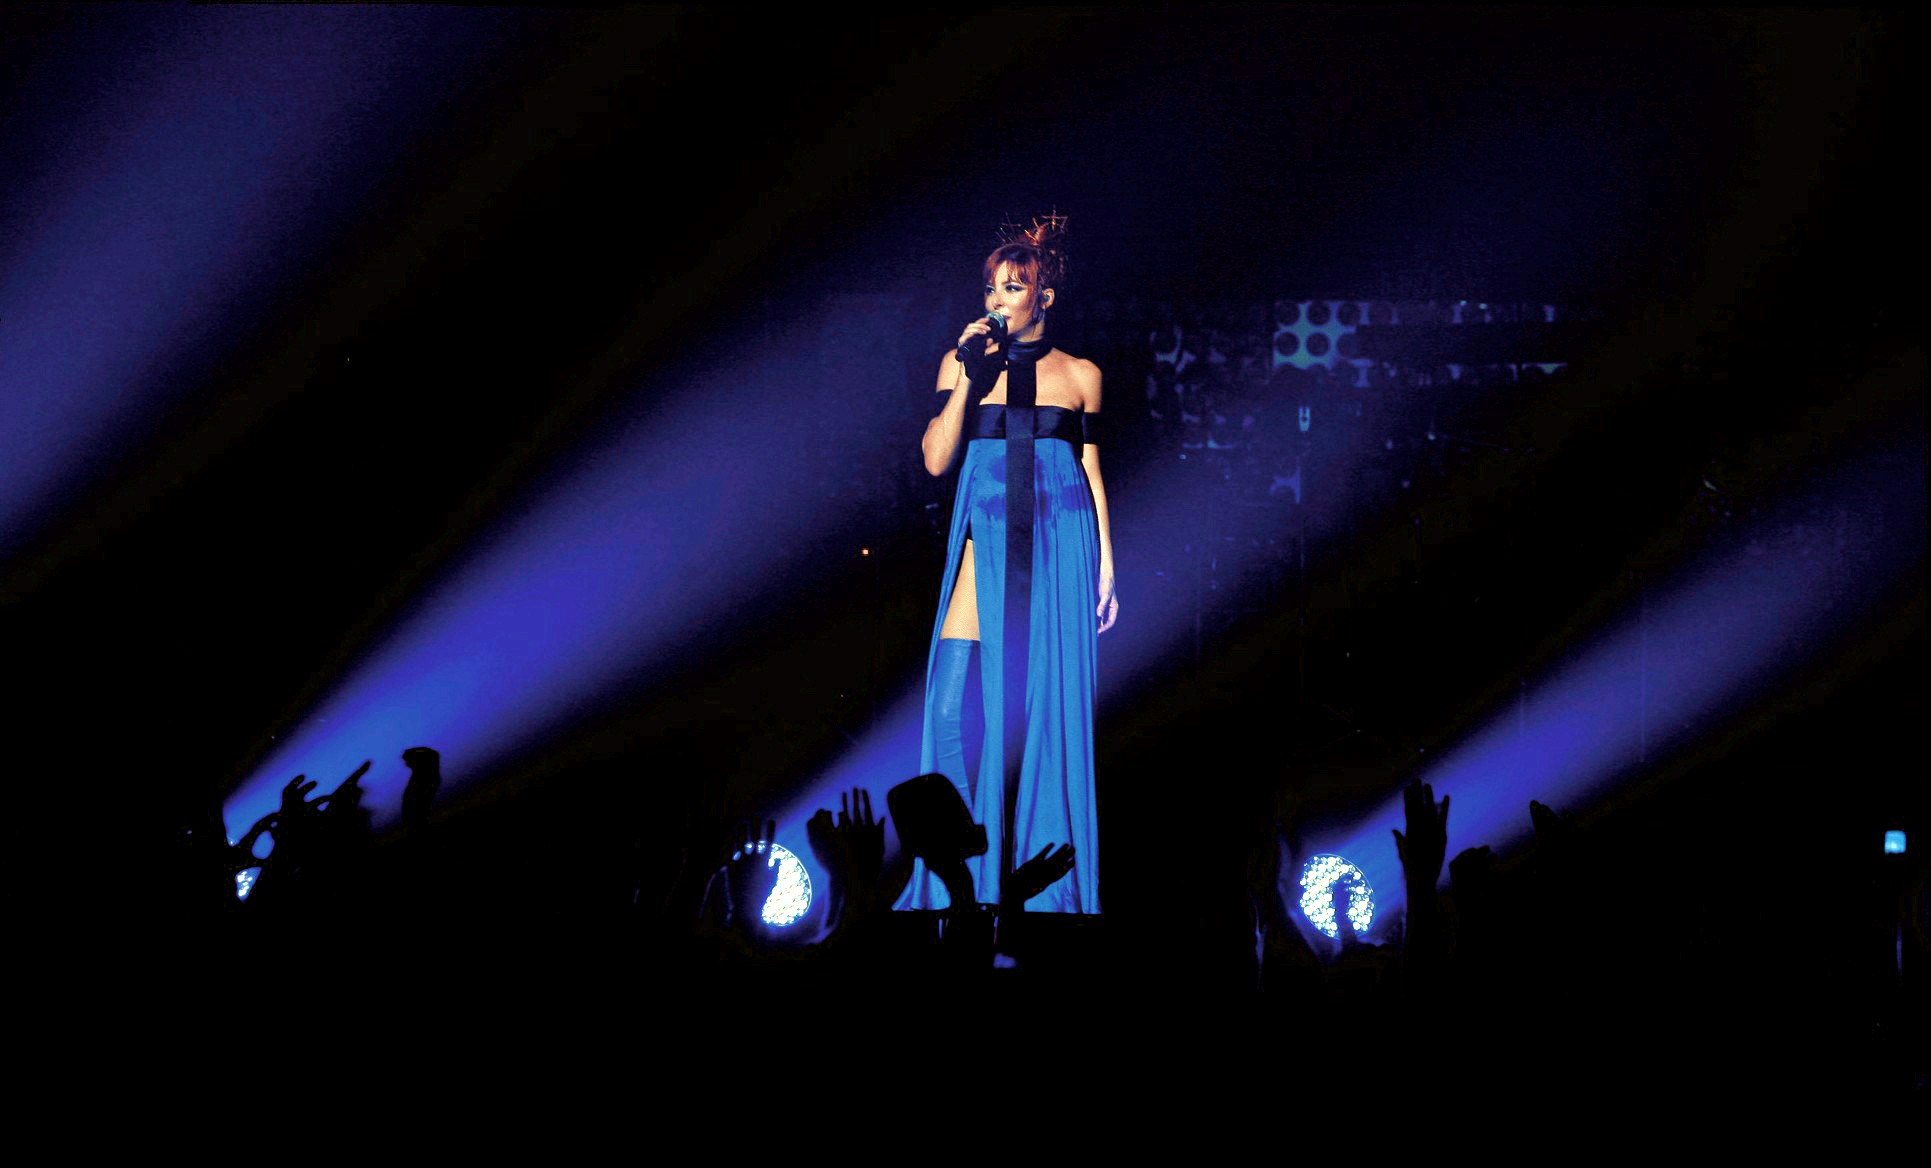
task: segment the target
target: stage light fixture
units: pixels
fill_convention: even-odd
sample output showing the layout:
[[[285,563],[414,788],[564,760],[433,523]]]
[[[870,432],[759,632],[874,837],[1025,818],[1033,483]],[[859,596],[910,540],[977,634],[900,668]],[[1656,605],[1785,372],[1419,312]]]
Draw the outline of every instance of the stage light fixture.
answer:
[[[1901,855],[1906,853],[1906,833],[1901,830],[1886,830],[1884,841],[1884,853]]]
[[[761,915],[765,925],[782,928],[794,924],[806,914],[812,899],[812,885],[808,871],[796,854],[782,845],[770,843],[768,853],[779,869],[778,881],[765,902]],[[754,843],[747,843],[747,847],[754,848],[764,855],[765,849]],[[745,854],[741,850],[732,859],[736,859]]]
[[[237,900],[246,900],[262,869],[259,867],[251,867],[235,873],[236,891]]]
[[[1340,855],[1325,852],[1312,857],[1302,868],[1300,910],[1316,928],[1329,938],[1338,938],[1338,927],[1334,918],[1333,887],[1338,882],[1345,884],[1350,894],[1348,917],[1356,936],[1365,936],[1373,920],[1373,891],[1365,876],[1358,867]]]

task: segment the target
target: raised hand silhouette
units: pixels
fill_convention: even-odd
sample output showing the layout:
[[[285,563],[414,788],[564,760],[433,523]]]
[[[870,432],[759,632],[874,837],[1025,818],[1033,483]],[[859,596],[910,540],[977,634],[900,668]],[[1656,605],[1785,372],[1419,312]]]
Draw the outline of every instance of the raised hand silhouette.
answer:
[[[861,788],[854,788],[849,797],[841,793],[841,807],[837,824],[839,834],[844,841],[844,852],[853,883],[868,892],[875,892],[882,871],[885,848],[886,818],[875,819],[869,793]]]
[[[237,869],[251,867],[261,862],[252,853],[261,836],[268,835],[273,839],[280,812],[270,812],[257,820],[231,848],[231,859]]]
[[[867,915],[881,903],[889,904],[896,896],[899,888],[883,889],[886,818],[875,819],[868,790],[855,787],[849,794],[841,793],[841,806],[835,818],[829,809],[820,809],[806,822],[807,837],[814,855],[831,886],[831,905],[827,918],[836,928],[846,914]]]
[[[1403,947],[1403,954],[1413,986],[1432,985],[1446,957],[1446,941],[1437,889],[1447,845],[1446,827],[1450,798],[1445,795],[1439,805],[1435,804],[1432,787],[1418,781],[1410,783],[1403,795],[1407,833],[1397,829],[1393,833],[1402,866],[1408,902]]]
[[[805,825],[808,844],[824,878],[825,919],[828,929],[837,930],[845,923],[849,909],[856,909],[851,862],[847,842],[831,812],[821,808],[811,816]]]
[[[324,802],[320,799],[310,802],[307,798],[319,784],[299,773],[283,787],[279,809],[264,818],[275,843],[269,864],[264,866],[263,877],[274,876],[272,883],[279,883],[292,877],[311,860],[315,838],[319,835],[318,807]],[[251,900],[260,900],[258,887]],[[249,843],[251,850],[254,842],[251,837]]]
[[[808,820],[806,826],[807,842],[827,880],[834,888],[842,888],[848,879],[849,858],[846,852],[846,842],[831,811],[820,808]]]
[[[1345,880],[1336,880],[1330,887],[1331,902],[1337,933],[1337,942],[1343,950],[1359,943],[1350,914],[1352,902],[1352,890]]]
[[[286,818],[293,818],[310,809],[306,797],[318,787],[317,782],[307,779],[305,774],[298,774],[286,784],[282,790],[279,814]]]
[[[1396,828],[1393,834],[1406,879],[1411,888],[1424,883],[1431,890],[1439,879],[1447,844],[1446,829],[1450,797],[1445,795],[1438,807],[1434,802],[1432,786],[1417,781],[1410,783],[1404,793],[1404,806],[1407,834]]]
[[[730,925],[745,935],[755,934],[761,928],[763,907],[776,886],[779,872],[772,846],[775,842],[776,820],[767,821],[764,831],[758,835],[756,820],[742,823],[738,838],[743,841],[738,852],[725,866],[727,891],[730,899]]]
[[[372,760],[366,760],[334,790],[310,805],[324,813],[327,821],[338,832],[368,831],[370,815],[363,805],[364,791],[359,782],[371,770]]]
[[[1023,912],[1026,901],[1039,894],[1073,869],[1076,849],[1070,844],[1059,845],[1049,845],[1014,871],[1002,894],[1001,911],[1007,913]]]
[[[1259,976],[1263,991],[1282,1001],[1294,1000],[1306,994],[1320,992],[1320,960],[1308,940],[1292,920],[1288,901],[1282,897],[1280,885],[1284,869],[1295,850],[1291,830],[1283,819],[1275,819],[1249,852],[1246,868],[1254,925],[1261,952]]]

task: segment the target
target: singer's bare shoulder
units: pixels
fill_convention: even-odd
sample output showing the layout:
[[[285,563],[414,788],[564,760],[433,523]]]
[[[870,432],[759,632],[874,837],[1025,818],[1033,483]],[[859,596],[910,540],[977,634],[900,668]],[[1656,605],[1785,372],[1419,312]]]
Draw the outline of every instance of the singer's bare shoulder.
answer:
[[[1067,363],[1064,367],[1064,374],[1076,390],[1083,409],[1088,412],[1097,412],[1100,408],[1102,377],[1100,369],[1093,361],[1064,354]]]

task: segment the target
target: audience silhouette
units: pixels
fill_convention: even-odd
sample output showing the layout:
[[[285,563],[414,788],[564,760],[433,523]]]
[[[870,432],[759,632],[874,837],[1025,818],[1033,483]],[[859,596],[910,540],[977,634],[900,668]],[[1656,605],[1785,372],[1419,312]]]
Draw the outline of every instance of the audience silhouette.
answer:
[[[805,822],[816,905],[795,928],[770,927],[762,913],[778,882],[778,822],[693,798],[683,813],[642,821],[619,914],[590,889],[579,904],[521,903],[500,888],[438,880],[442,845],[427,826],[442,781],[437,751],[417,745],[401,755],[409,770],[397,831],[377,835],[363,785],[369,761],[324,794],[303,774],[285,784],[279,806],[228,843],[205,807],[186,820],[165,881],[185,919],[217,923],[208,951],[267,965],[322,962],[342,984],[374,991],[377,969],[392,972],[411,1018],[473,979],[474,1009],[502,1012],[535,1005],[676,1021],[684,1003],[735,993],[869,994],[896,1007],[914,1044],[957,1043],[976,1026],[1045,1026],[1119,1051],[1181,1016],[1206,1031],[1287,1044],[1302,1052],[1349,1049],[1384,1053],[1364,1074],[1394,1086],[1490,1100],[1505,1086],[1519,1097],[1578,1090],[1631,1091],[1630,1046],[1685,1018],[1694,987],[1670,973],[1668,951],[1639,955],[1608,921],[1616,875],[1591,860],[1581,828],[1539,801],[1528,807],[1535,843],[1519,859],[1471,846],[1445,864],[1450,801],[1420,782],[1407,787],[1396,843],[1404,878],[1401,911],[1357,930],[1352,886],[1338,880],[1329,893],[1337,937],[1322,937],[1299,912],[1297,827],[1283,816],[1256,833],[1246,861],[1248,942],[1149,955],[1186,939],[1183,931],[1024,912],[1024,904],[1072,869],[1071,845],[1047,846],[1016,869],[1002,905],[975,904],[968,862],[984,851],[984,835],[948,781],[921,775],[887,791],[888,816],[875,816],[871,791],[855,787]],[[893,913],[915,857],[955,890],[954,906],[941,912]],[[1913,1057],[1893,1051],[1891,1083],[1907,1094],[1924,1089]],[[1696,1073],[1691,1065],[1644,1066],[1657,1090],[1680,1087]],[[1429,1051],[1452,1051],[1456,1073],[1445,1083]],[[237,874],[254,876],[238,896]]]

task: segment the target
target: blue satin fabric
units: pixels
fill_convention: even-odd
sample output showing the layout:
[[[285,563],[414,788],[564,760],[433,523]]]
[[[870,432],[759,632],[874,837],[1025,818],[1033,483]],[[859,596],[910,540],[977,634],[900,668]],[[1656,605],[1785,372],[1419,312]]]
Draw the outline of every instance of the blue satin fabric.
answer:
[[[1069,441],[1045,440],[1034,443],[1034,566],[1026,701],[1027,733],[1013,823],[1015,863],[1023,863],[1049,845],[1071,843],[1077,852],[1073,871],[1027,903],[1027,911],[1098,913],[1098,841],[1092,720],[1097,688],[1098,525],[1090,484]],[[968,535],[973,538],[982,663],[1001,660],[1005,566],[1005,441],[980,438],[969,442],[961,469],[929,657],[920,771],[946,773],[988,833],[989,852],[969,863],[980,902],[998,902],[1003,821],[1002,738],[1003,681],[997,668],[979,669],[986,731],[970,775],[951,774],[939,765],[943,691],[939,669],[940,631]],[[939,909],[950,905],[945,888],[919,862],[897,909]]]

